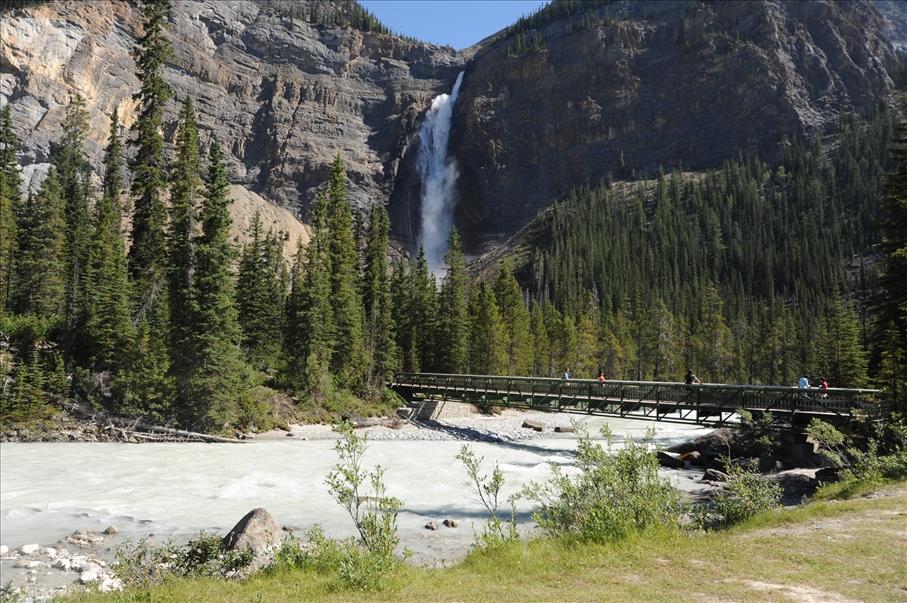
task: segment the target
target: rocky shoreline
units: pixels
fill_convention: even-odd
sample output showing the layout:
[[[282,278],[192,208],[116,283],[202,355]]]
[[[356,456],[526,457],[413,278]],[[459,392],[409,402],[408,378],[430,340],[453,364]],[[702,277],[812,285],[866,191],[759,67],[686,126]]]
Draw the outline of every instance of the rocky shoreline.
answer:
[[[51,600],[55,596],[65,593],[76,585],[96,588],[102,592],[122,589],[122,582],[113,575],[110,565],[113,548],[113,538],[117,533],[116,527],[110,526],[101,532],[78,530],[67,537],[49,546],[41,546],[36,543],[26,544],[11,551],[6,545],[0,545],[0,565],[7,571],[3,572],[4,589],[12,589],[26,601],[38,602]],[[13,586],[13,577],[17,578],[18,586]]]

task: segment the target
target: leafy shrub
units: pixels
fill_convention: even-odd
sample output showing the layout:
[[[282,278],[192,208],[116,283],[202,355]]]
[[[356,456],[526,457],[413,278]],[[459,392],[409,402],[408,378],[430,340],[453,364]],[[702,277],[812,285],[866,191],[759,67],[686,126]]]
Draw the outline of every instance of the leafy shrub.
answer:
[[[725,488],[717,493],[714,499],[715,510],[720,516],[719,524],[727,526],[736,524],[746,520],[760,513],[773,509],[780,505],[782,490],[781,485],[758,473],[744,469],[728,461],[726,467],[729,479]]]
[[[496,462],[490,476],[480,474],[480,468],[485,457],[476,457],[468,445],[464,445],[457,457],[465,466],[468,477],[468,483],[490,515],[490,520],[486,523],[483,533],[477,537],[477,548],[495,548],[499,546],[520,539],[516,526],[516,502],[520,496],[514,495],[507,499],[510,509],[510,518],[504,522],[499,515],[499,511],[501,500],[501,491],[504,485],[504,476]]]
[[[328,539],[318,527],[314,528],[307,533],[309,547],[305,550],[298,542],[285,544],[278,552],[274,567],[287,566],[295,567],[306,566],[313,567],[323,573],[334,574],[344,586],[359,590],[381,589],[385,580],[399,565],[396,549],[400,542],[397,533],[397,516],[403,502],[387,496],[383,480],[384,471],[379,465],[370,472],[363,467],[363,456],[367,447],[367,440],[356,435],[349,423],[342,423],[335,428],[342,434],[335,447],[339,460],[326,479],[329,491],[336,501],[348,512],[359,533],[359,539],[336,540]],[[364,491],[370,485],[370,494]]]
[[[188,576],[229,578],[238,576],[242,570],[250,566],[253,559],[253,552],[246,550],[241,552],[231,551],[222,551],[220,547],[221,538],[215,534],[207,534],[203,532],[184,546],[176,545],[169,541],[161,545],[154,545],[144,538],[138,541],[128,540],[115,549],[114,575],[128,586],[143,587],[160,583],[168,579]]]
[[[167,578],[174,575],[180,552],[178,547],[169,542],[162,545],[155,545],[144,538],[137,541],[127,540],[117,547],[114,552],[115,562],[112,568],[115,576],[121,580],[124,585],[142,587],[161,583]]]
[[[601,431],[606,438],[606,447],[592,442],[586,433],[578,432],[577,463],[580,473],[574,478],[567,476],[557,467],[552,467],[552,476],[542,484],[532,483],[524,488],[524,494],[538,505],[532,516],[547,535],[575,538],[581,541],[602,542],[621,539],[635,532],[658,526],[677,527],[685,507],[681,501],[680,494],[669,482],[659,476],[657,455],[652,446],[653,432],[649,432],[642,443],[628,440],[622,449],[615,451],[610,431],[606,427]]]
[[[885,422],[873,424],[867,421],[857,423],[856,427],[864,433],[847,435],[830,424],[817,419],[811,421],[807,429],[808,434],[821,445],[819,453],[832,467],[837,469],[842,481],[868,482],[884,478],[895,479],[907,477],[907,430],[900,416],[895,415]]]
[[[779,444],[778,432],[774,424],[774,417],[770,412],[752,413],[743,409],[738,409],[737,412],[740,418],[740,427],[743,435],[753,448],[754,456],[772,456],[777,452]]]

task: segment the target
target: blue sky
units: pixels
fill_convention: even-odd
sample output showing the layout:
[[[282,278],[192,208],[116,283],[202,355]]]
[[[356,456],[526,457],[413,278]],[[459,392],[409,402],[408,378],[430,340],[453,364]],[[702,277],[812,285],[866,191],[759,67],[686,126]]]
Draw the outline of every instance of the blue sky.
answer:
[[[387,26],[396,32],[430,42],[461,49],[469,46],[515,22],[520,17],[533,12],[545,4],[548,0],[359,0],[361,4]]]

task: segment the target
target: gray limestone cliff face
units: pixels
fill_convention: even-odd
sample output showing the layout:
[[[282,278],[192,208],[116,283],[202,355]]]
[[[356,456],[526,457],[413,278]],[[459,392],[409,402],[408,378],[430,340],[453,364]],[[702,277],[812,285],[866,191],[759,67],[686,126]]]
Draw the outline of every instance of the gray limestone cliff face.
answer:
[[[176,96],[168,108],[167,122],[175,124],[179,101],[191,96],[195,101],[203,148],[216,135],[227,153],[231,181],[301,215],[325,179],[334,156],[339,152],[348,167],[350,201],[359,208],[376,201],[386,202],[393,190],[399,165],[418,126],[417,121],[434,96],[448,88],[468,56],[450,49],[352,29],[316,26],[288,16],[286,2],[250,1],[174,1],[170,33],[175,53],[164,73]],[[60,127],[69,99],[78,92],[87,100],[91,125],[88,156],[99,167],[111,112],[117,107],[126,126],[133,125],[137,106],[131,95],[139,88],[132,51],[142,27],[141,10],[125,2],[42,2],[4,10],[0,27],[0,92],[3,102],[11,102],[14,125],[23,143],[22,162],[26,179],[43,169],[60,134]],[[172,139],[173,127],[164,134]]]
[[[487,41],[469,65],[455,112],[450,145],[460,165],[458,222],[470,248],[482,248],[513,233],[574,186],[611,179],[631,179],[656,172],[659,167],[709,168],[742,151],[754,151],[771,161],[782,137],[826,131],[845,112],[869,113],[890,94],[892,83],[884,67],[893,50],[881,34],[882,20],[870,2],[697,2],[661,0],[631,3],[617,2],[591,13],[549,23],[538,32],[524,32],[525,46],[532,46],[535,35],[542,37],[537,49],[516,52],[514,38]]]
[[[575,185],[649,176],[660,167],[709,168],[742,151],[754,151],[770,161],[782,137],[827,131],[843,113],[868,113],[891,95],[892,83],[886,69],[895,55],[884,31],[892,31],[869,0],[830,2],[644,0],[614,2],[585,14],[553,20],[536,32],[524,32],[528,48],[516,49],[514,38],[499,34],[464,52],[350,28],[322,27],[289,17],[286,9],[310,5],[274,0],[175,0],[170,32],[175,52],[164,74],[176,93],[167,117],[174,124],[179,102],[190,95],[196,102],[203,148],[216,136],[225,148],[232,182],[302,216],[328,174],[330,163],[339,152],[348,167],[350,201],[359,208],[378,201],[389,205],[394,239],[412,249],[418,234],[420,181],[416,168],[419,124],[434,95],[449,91],[460,70],[465,76],[453,117],[449,150],[459,164],[457,223],[469,251],[477,252],[513,233]],[[0,23],[0,97],[12,106],[14,125],[22,141],[25,180],[45,169],[70,97],[78,92],[87,99],[92,123],[87,155],[99,167],[110,115],[117,106],[127,127],[135,121],[137,81],[132,53],[142,22],[140,10],[128,2],[50,2],[5,8]]]

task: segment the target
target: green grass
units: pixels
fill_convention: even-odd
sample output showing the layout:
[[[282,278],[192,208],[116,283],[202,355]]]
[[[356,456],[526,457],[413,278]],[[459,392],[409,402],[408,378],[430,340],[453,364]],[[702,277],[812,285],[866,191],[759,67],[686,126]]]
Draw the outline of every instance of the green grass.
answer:
[[[729,531],[690,535],[679,532],[652,532],[607,545],[583,545],[540,539],[488,552],[474,552],[462,564],[442,569],[403,567],[382,592],[362,593],[345,590],[328,577],[309,571],[286,571],[233,583],[208,579],[174,581],[153,589],[103,595],[89,594],[73,597],[70,601],[231,602],[318,600],[440,601],[535,600],[548,601],[631,600],[686,601],[715,600],[841,600],[890,601],[907,599],[907,482],[886,486],[872,498],[818,501],[800,507],[767,512]]]

